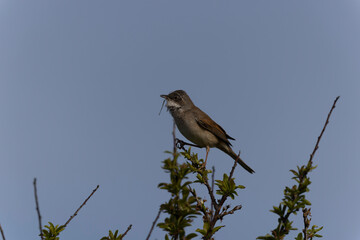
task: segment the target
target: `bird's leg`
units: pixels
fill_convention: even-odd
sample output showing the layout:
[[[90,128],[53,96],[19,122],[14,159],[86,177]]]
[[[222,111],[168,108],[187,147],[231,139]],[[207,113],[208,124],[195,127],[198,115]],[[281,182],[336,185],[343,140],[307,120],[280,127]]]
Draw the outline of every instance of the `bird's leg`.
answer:
[[[206,156],[204,164],[204,165],[202,166],[205,170],[206,166],[208,155],[210,148],[209,146],[206,146]]]

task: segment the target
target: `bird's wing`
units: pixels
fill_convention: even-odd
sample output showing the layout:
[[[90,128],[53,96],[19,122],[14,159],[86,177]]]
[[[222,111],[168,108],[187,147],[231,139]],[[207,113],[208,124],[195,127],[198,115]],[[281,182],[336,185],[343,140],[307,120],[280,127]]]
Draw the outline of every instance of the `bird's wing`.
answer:
[[[197,114],[195,114],[195,117],[196,121],[199,125],[201,127],[207,130],[213,134],[221,140],[231,146],[231,144],[228,139],[235,140],[235,139],[231,137],[227,134],[223,128],[214,121],[205,113],[198,109]]]

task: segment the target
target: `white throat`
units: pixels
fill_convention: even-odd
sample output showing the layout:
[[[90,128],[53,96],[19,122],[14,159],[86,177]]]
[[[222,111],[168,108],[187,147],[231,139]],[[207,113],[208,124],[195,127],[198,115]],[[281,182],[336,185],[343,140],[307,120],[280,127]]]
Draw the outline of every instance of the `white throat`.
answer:
[[[181,105],[174,101],[170,100],[168,100],[166,104],[166,107],[171,109],[172,108],[180,108],[181,106]]]

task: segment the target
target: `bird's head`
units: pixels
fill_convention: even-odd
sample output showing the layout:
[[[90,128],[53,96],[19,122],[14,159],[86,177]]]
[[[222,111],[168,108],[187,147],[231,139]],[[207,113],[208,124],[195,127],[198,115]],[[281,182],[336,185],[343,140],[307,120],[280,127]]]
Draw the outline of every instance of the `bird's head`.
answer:
[[[186,110],[192,108],[194,105],[192,101],[185,91],[181,90],[176,90],[167,95],[159,95],[167,101],[166,105],[168,109],[170,112]]]

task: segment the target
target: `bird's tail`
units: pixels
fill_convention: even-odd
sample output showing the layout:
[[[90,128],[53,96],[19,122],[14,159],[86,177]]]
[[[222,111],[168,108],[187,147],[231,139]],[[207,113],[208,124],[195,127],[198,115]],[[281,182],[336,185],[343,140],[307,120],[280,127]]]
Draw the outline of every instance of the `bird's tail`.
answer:
[[[246,170],[250,173],[255,173],[255,171],[246,164],[229,146],[225,146],[227,147],[223,149],[224,148],[218,148],[223,151],[229,155],[240,165]]]

